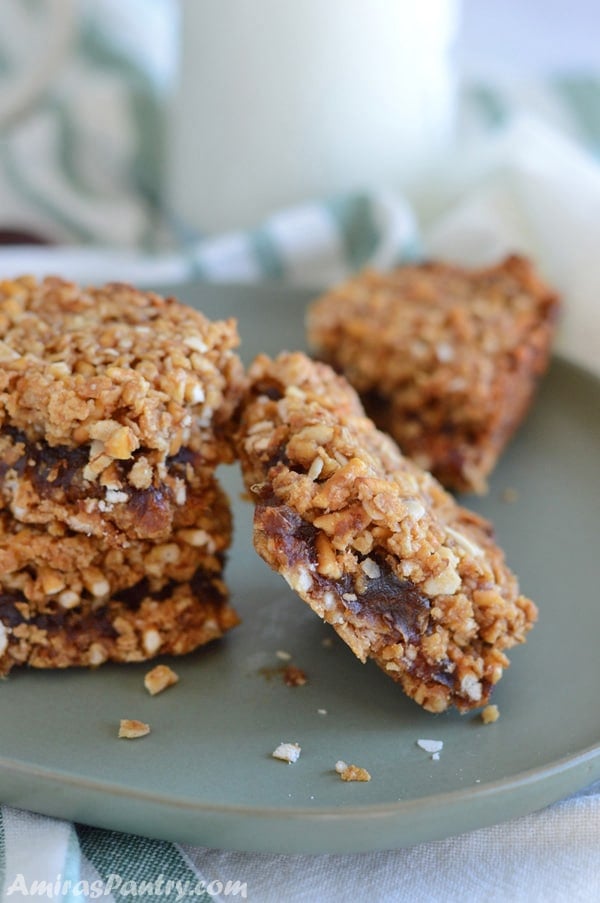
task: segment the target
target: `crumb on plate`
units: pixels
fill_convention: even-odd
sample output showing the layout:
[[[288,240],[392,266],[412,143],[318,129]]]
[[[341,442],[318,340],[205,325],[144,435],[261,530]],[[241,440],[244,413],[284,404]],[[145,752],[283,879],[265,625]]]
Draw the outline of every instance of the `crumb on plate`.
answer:
[[[271,756],[291,764],[295,763],[300,758],[301,748],[298,743],[282,742],[276,747]]]
[[[417,744],[420,748],[429,753],[438,753],[442,750],[443,746],[443,741],[439,740],[427,739],[417,739]]]
[[[283,672],[283,680],[286,685],[291,687],[304,686],[307,682],[307,677],[304,671],[295,665],[289,664]]]
[[[494,723],[499,719],[500,715],[499,710],[497,705],[488,705],[482,710],[481,714],[481,718],[484,724]]]
[[[335,770],[343,781],[350,782],[367,782],[371,780],[371,775],[365,768],[352,764],[348,764],[342,760],[338,760],[335,765]]]
[[[158,665],[147,673],[144,678],[144,686],[152,696],[156,695],[172,685],[176,684],[179,680],[178,674],[169,667],[165,665]]]
[[[119,729],[118,736],[119,738],[132,739],[138,738],[146,735],[150,733],[150,725],[135,719],[121,719]]]

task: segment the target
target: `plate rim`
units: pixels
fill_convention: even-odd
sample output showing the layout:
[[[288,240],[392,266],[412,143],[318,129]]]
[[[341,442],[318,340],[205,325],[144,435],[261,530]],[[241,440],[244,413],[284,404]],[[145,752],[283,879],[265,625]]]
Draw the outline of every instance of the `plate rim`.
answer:
[[[456,790],[388,803],[367,804],[360,806],[312,807],[259,807],[223,805],[189,800],[178,795],[136,790],[117,783],[71,775],[60,770],[45,768],[6,757],[0,756],[0,773],[9,772],[100,793],[113,794],[120,798],[148,802],[158,806],[170,806],[204,814],[215,813],[266,818],[294,815],[298,817],[315,816],[333,817],[341,813],[355,817],[365,817],[372,815],[396,814],[400,810],[421,807],[424,803],[450,806],[465,799],[493,797],[501,793],[532,785],[598,761],[598,774],[600,778],[600,738],[597,742],[571,755],[565,756],[531,769],[526,769],[515,774],[479,785],[472,784]]]

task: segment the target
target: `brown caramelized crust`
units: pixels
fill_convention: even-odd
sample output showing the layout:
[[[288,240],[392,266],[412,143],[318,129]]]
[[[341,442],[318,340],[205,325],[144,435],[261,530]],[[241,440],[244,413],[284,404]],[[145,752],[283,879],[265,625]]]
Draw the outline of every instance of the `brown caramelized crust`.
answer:
[[[25,664],[38,668],[62,668],[70,666],[97,666],[107,661],[134,662],[149,659],[160,654],[184,654],[220,636],[239,622],[237,616],[227,602],[227,593],[219,572],[198,569],[191,579],[181,583],[170,581],[160,591],[152,592],[147,581],[98,605],[89,600],[75,608],[66,611],[58,602],[42,614],[13,592],[0,595],[0,673],[5,674],[14,666]]]
[[[233,350],[239,343],[234,320],[211,322],[200,313],[176,301],[120,284],[85,289],[53,277],[40,282],[27,276],[17,280],[0,282],[0,428],[12,427],[29,441],[53,448],[69,447],[86,453],[82,476],[89,484],[111,478],[112,465],[130,461],[130,482],[138,489],[161,485],[160,465],[184,448],[196,453],[205,464],[213,466],[232,459],[231,449],[225,437],[226,427],[240,396],[243,382],[242,364]]]
[[[536,619],[536,606],[519,592],[518,585],[493,537],[490,523],[457,504],[432,476],[402,455],[395,444],[365,417],[353,388],[328,367],[298,353],[280,355],[274,362],[261,355],[249,369],[250,388],[243,407],[237,444],[246,484],[256,501],[254,541],[258,553],[344,639],[361,661],[371,658],[417,702],[435,713],[454,705],[462,712],[485,704],[508,662],[504,650],[522,641]]]
[[[367,271],[328,292],[310,307],[307,322],[309,340],[317,355],[347,377],[360,394],[370,417],[397,440],[402,450],[450,488],[482,492],[502,450],[529,408],[538,378],[546,370],[558,309],[558,297],[543,283],[527,260],[513,255],[494,267],[471,271],[439,262],[402,267],[385,274]]]

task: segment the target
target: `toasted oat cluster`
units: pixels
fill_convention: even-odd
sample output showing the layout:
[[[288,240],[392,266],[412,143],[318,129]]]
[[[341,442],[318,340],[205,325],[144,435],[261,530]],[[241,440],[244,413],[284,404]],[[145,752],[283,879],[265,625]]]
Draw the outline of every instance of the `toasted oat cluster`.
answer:
[[[441,263],[405,266],[385,274],[367,271],[328,292],[310,307],[307,323],[309,341],[318,356],[346,376],[360,394],[367,412],[380,428],[390,433],[404,451],[449,488],[482,492],[502,450],[521,421],[532,400],[537,381],[546,368],[558,310],[558,297],[542,282],[527,259],[513,256],[488,269],[470,270]]]
[[[249,370],[250,386],[242,410],[237,443],[246,484],[255,501],[254,542],[256,550],[325,621],[331,624],[362,662],[371,657],[410,697],[430,711],[439,712],[453,705],[463,712],[485,704],[508,663],[505,650],[523,641],[536,618],[535,604],[519,593],[518,585],[494,539],[489,523],[456,503],[434,478],[404,456],[390,438],[376,429],[364,414],[353,388],[324,364],[314,363],[301,353],[285,353],[274,361],[260,355]]]
[[[349,782],[369,782],[371,779],[371,775],[365,768],[352,764],[348,764],[342,760],[338,760],[335,766],[335,770],[339,775],[342,781]]]
[[[231,542],[230,506],[215,478],[216,465],[233,458],[226,427],[243,389],[243,368],[234,350],[238,342],[234,321],[215,322],[175,301],[116,284],[87,290],[57,279],[36,280],[27,277],[0,283],[0,674],[23,662],[40,668],[100,664],[105,661],[138,661],[163,653],[184,653],[221,634],[237,622],[222,579],[225,551]]]

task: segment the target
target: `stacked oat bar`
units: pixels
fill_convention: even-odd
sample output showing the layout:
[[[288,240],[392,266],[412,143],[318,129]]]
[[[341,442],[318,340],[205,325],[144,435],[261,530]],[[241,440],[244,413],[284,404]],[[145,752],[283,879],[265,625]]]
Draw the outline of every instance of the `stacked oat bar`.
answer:
[[[225,428],[242,390],[243,370],[234,349],[238,342],[234,321],[213,322],[178,302],[117,284],[85,290],[58,279],[0,282],[0,674],[21,662],[36,666],[98,665],[107,660],[139,661],[161,653],[184,653],[216,637],[238,622],[221,575],[231,532],[230,506],[215,477],[215,466],[233,459]]]

